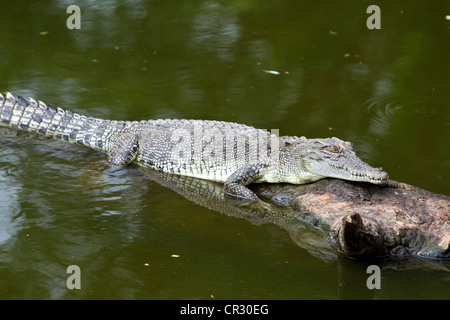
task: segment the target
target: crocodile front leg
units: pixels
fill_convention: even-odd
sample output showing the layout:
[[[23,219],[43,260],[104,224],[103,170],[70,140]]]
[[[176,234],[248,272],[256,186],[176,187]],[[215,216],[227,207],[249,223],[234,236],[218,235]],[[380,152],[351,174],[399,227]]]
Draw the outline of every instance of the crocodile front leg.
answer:
[[[240,198],[245,199],[247,203],[252,203],[261,201],[254,192],[246,186],[256,181],[263,176],[261,171],[266,167],[262,165],[246,165],[235,171],[226,181],[224,185],[224,190],[226,194]]]

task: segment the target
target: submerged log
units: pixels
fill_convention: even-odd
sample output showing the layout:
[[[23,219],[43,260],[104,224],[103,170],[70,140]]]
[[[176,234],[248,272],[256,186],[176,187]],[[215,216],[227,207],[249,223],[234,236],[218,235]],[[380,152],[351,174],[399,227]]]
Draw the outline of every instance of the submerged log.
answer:
[[[184,196],[195,203],[234,217],[243,218],[255,224],[273,223],[287,231],[296,244],[307,250],[313,255],[326,260],[335,259],[342,254],[350,258],[397,257],[415,257],[450,260],[450,196],[436,194],[413,186],[402,184],[404,188],[390,188],[364,183],[353,182],[336,179],[324,179],[317,182],[305,185],[275,184],[257,184],[250,186],[264,202],[263,206],[246,204],[237,199],[227,196],[223,191],[223,184],[187,177],[172,175],[142,168],[143,172],[152,179]]]

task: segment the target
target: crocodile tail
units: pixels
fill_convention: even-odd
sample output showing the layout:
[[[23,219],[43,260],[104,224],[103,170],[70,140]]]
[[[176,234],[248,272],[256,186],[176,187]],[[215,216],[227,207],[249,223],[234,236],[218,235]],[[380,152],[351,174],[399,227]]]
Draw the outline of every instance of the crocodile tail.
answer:
[[[82,116],[76,113],[49,105],[48,106],[41,101],[37,101],[32,98],[26,99],[20,96],[14,97],[11,93],[7,92],[4,96],[0,93],[0,126],[7,127],[40,135],[44,135],[56,139],[87,146],[96,149],[103,149],[111,121]]]

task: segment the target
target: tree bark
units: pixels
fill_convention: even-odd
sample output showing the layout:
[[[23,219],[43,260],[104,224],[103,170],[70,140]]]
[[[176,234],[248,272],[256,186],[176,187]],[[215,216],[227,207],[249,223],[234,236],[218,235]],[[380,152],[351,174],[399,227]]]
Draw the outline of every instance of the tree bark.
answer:
[[[450,259],[450,196],[437,194],[406,184],[400,184],[400,188],[385,187],[364,183],[351,182],[337,179],[325,179],[306,186],[278,185],[270,186],[266,185],[257,187],[256,190],[278,204],[298,210],[303,218],[315,217],[330,227],[331,238],[335,239],[337,247],[344,254],[353,258],[362,258],[391,255],[396,256],[407,256],[414,255],[422,257],[444,259]]]

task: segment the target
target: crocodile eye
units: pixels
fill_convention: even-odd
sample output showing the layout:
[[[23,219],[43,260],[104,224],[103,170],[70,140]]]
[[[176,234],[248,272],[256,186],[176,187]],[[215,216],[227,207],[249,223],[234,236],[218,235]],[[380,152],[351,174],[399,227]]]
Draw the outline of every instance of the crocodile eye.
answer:
[[[329,145],[328,147],[327,145],[327,150],[333,153],[338,153],[340,152],[340,148],[334,145]]]

